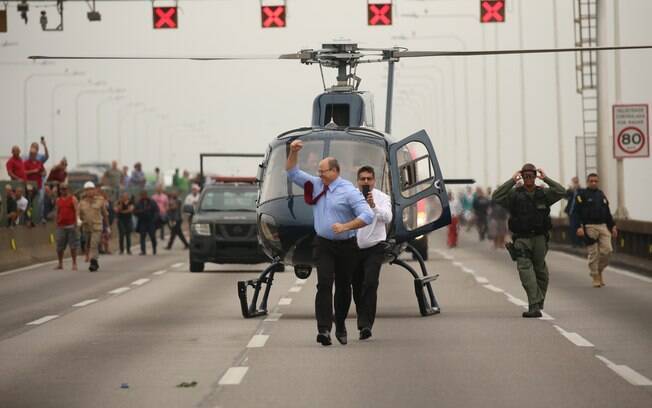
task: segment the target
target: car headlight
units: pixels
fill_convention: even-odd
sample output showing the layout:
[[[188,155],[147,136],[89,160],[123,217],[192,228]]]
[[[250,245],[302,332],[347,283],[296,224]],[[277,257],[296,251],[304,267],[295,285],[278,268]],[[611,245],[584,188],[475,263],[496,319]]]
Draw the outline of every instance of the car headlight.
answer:
[[[210,235],[210,224],[206,223],[193,223],[192,226],[192,230],[195,234],[207,236]]]

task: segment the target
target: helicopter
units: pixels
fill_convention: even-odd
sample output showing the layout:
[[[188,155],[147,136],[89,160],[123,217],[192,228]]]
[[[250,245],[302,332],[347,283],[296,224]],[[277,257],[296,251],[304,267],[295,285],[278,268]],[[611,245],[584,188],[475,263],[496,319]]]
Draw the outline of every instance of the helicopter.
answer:
[[[277,136],[269,145],[257,172],[258,194],[256,212],[259,242],[272,262],[255,279],[236,282],[243,318],[249,318],[267,315],[268,300],[275,273],[285,270],[285,266],[292,266],[298,279],[307,279],[316,265],[312,244],[314,237],[312,210],[303,200],[303,191],[289,180],[284,169],[291,142],[300,138],[304,145],[297,165],[306,172],[316,169],[319,161],[328,156],[336,157],[341,167],[341,177],[354,181],[358,167],[369,164],[376,170],[377,188],[389,195],[392,202],[393,221],[389,228],[385,247],[385,262],[402,267],[412,275],[417,303],[422,317],[441,313],[432,285],[439,275],[429,275],[421,251],[411,243],[431,232],[451,223],[451,215],[446,188],[446,184],[473,184],[474,179],[444,179],[435,151],[426,130],[421,130],[396,142],[391,136],[392,101],[395,63],[404,58],[435,57],[454,57],[650,49],[649,45],[569,48],[466,51],[410,51],[403,47],[383,48],[360,48],[355,42],[322,44],[321,50],[306,49],[295,53],[270,56],[176,57],[65,57],[31,56],[30,59],[109,60],[185,60],[208,61],[243,60],[297,60],[306,65],[319,64],[325,91],[314,99],[311,125],[287,131]],[[384,132],[376,129],[373,100],[370,93],[359,90],[361,78],[357,76],[357,66],[366,63],[388,63],[386,112]],[[329,88],[325,86],[323,68],[337,68],[337,83]],[[420,274],[399,256],[408,249],[418,262]],[[251,302],[248,294],[252,290]]]

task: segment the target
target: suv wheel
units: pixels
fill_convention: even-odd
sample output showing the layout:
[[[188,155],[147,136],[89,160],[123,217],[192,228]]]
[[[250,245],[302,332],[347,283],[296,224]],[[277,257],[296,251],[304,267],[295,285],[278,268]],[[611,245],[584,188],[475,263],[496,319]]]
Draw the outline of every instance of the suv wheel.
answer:
[[[193,262],[191,259],[190,264],[190,271],[193,272],[203,272],[205,264],[202,262]]]

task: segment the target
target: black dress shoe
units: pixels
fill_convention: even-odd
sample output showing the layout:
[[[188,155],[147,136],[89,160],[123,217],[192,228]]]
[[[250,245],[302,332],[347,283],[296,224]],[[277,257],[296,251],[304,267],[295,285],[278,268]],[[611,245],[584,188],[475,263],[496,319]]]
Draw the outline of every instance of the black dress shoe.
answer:
[[[348,343],[347,338],[347,332],[345,331],[336,331],[336,333],[335,335],[337,339],[340,344],[345,345]]]
[[[542,317],[542,314],[538,303],[529,306],[528,311],[524,312],[523,311],[522,317],[525,318],[538,318]]]
[[[372,337],[372,332],[370,328],[369,327],[365,327],[360,330],[359,340],[365,340],[371,337]]]
[[[329,331],[325,331],[323,332],[319,332],[317,336],[316,341],[324,346],[328,346],[332,344],[331,340],[330,333]]]

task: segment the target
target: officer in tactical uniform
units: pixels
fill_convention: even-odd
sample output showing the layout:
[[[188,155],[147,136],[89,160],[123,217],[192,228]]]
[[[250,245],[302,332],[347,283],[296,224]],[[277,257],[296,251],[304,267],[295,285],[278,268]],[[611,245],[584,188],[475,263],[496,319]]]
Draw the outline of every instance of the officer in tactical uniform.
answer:
[[[593,280],[593,287],[598,288],[605,286],[602,273],[608,264],[609,257],[613,250],[611,240],[612,236],[617,238],[618,232],[611,214],[608,201],[603,192],[598,188],[599,178],[597,174],[592,173],[587,176],[587,188],[580,191],[576,196],[575,211],[578,216],[580,226],[577,230],[577,235],[584,238],[587,245],[590,274]]]
[[[523,318],[536,318],[541,317],[549,279],[545,258],[548,249],[549,231],[551,229],[550,206],[565,196],[565,190],[563,186],[547,177],[542,169],[537,169],[533,164],[527,163],[508,180],[494,192],[493,199],[500,205],[506,208],[510,214],[508,226],[512,234],[512,243],[506,244],[511,256],[517,263],[520,279],[528,297],[528,311],[523,313]],[[536,185],[534,180],[538,177],[550,187],[544,188]],[[523,184],[516,186],[522,178]]]

